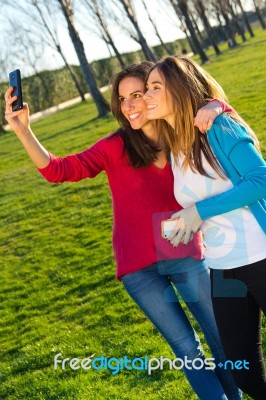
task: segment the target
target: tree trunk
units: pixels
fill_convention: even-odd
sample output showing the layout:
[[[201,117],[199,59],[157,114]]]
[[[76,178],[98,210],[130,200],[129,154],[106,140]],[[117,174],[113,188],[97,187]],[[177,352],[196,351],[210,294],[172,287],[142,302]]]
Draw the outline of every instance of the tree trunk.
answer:
[[[147,13],[149,20],[151,23],[160,42],[163,47],[166,51],[167,54],[172,55],[172,53],[170,49],[168,47],[164,42],[161,37],[156,25],[153,19],[152,19],[150,14],[147,8],[146,4],[144,0],[142,0],[142,3]]]
[[[92,3],[85,1],[85,3],[91,11],[96,17],[100,25],[101,29],[103,33],[101,35],[102,38],[105,42],[107,46],[110,53],[111,58],[113,56],[112,55],[109,49],[109,46],[111,46],[120,65],[122,69],[126,66],[123,60],[121,55],[116,47],[108,27],[106,23],[105,18],[101,9],[100,3],[96,0],[93,0]]]
[[[232,41],[232,47],[238,46],[234,36],[234,33],[231,26],[229,18],[227,14],[224,10],[222,10],[222,14],[226,24],[226,31],[225,29],[228,39],[228,40]]]
[[[184,17],[187,28],[190,34],[193,45],[193,46],[197,51],[201,59],[201,63],[205,63],[209,60],[206,54],[202,48],[200,43],[195,33],[191,19],[189,17],[188,9],[186,0],[178,0],[178,5],[182,14]]]
[[[61,7],[67,23],[70,36],[79,60],[82,71],[83,71],[84,77],[91,95],[96,105],[98,112],[99,117],[105,116],[110,110],[109,104],[102,95],[98,88],[91,69],[86,56],[83,44],[76,29],[74,25],[73,14],[72,8],[69,0],[58,0]]]
[[[232,5],[229,0],[227,0],[228,7],[230,10],[232,18],[233,23],[235,24],[238,34],[240,34],[241,37],[243,42],[246,42],[247,40],[245,36],[244,30],[243,29],[239,23],[237,16],[234,11],[234,9]]]
[[[138,43],[139,43],[146,58],[147,59],[152,61],[156,61],[155,55],[154,54],[148,45],[145,38],[142,33],[133,12],[132,11],[132,6],[129,0],[125,1],[126,0],[120,0],[120,2],[123,6],[126,13],[129,19],[134,27],[136,32],[137,32],[138,38]]]
[[[237,4],[238,4],[240,9],[242,13],[243,18],[247,27],[247,29],[251,37],[254,37],[255,36],[250,24],[248,20],[247,14],[246,13],[243,7],[241,0],[237,0]]]
[[[82,101],[86,101],[85,96],[76,78],[76,77],[68,63],[62,51],[60,46],[58,45],[57,47],[58,51],[62,58],[65,64],[67,70],[74,83],[77,90]]]
[[[257,5],[255,0],[253,0],[254,6],[255,6],[255,10],[257,15],[262,28],[262,29],[266,29],[266,26],[263,16],[262,16],[259,8],[258,5]]]
[[[82,101],[85,101],[85,97],[83,92],[77,80],[75,75],[71,69],[63,53],[60,45],[55,35],[50,28],[44,15],[37,1],[36,0],[32,0],[32,4],[37,10],[40,16],[44,26],[48,33],[56,49],[60,55],[63,60],[67,70],[68,71],[70,76],[73,81],[76,88],[80,96]]]
[[[126,66],[123,60],[121,55],[118,50],[117,47],[116,47],[114,42],[110,35],[108,35],[108,43],[112,48],[119,63],[122,70],[125,66]]]
[[[204,41],[204,38],[202,34],[194,17],[192,13],[190,11],[189,16],[190,20],[191,19],[193,25],[199,39],[200,39],[201,43],[205,42]]]
[[[205,10],[203,2],[201,0],[197,0],[198,12],[206,31],[209,39],[215,51],[216,55],[220,55],[221,53],[221,52],[216,41],[216,39],[205,12]]]

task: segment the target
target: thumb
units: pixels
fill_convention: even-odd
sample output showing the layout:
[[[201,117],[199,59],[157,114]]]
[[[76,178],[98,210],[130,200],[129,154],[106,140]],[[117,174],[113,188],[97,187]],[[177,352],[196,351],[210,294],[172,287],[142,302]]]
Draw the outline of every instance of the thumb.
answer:
[[[180,212],[181,211],[177,212],[171,215],[170,219],[176,219],[180,217]]]

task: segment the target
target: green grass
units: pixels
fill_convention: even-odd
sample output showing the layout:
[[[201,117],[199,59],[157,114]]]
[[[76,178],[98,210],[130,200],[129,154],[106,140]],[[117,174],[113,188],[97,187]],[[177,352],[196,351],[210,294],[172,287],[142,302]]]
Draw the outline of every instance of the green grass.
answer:
[[[162,355],[174,358],[168,346],[131,300],[121,285],[114,279],[115,269],[111,244],[112,216],[111,200],[105,174],[101,174],[95,179],[74,184],[48,185],[35,170],[12,132],[0,136],[0,172],[1,186],[0,217],[1,221],[0,240],[1,283],[0,292],[0,399],[17,400],[56,400],[60,399],[135,400],[141,398],[149,400],[197,399],[181,371],[157,371],[149,377],[143,371],[124,371],[114,376],[108,371],[90,371],[53,370],[53,355],[62,352],[64,357],[86,357],[94,353],[108,357],[158,357]],[[264,94],[266,85],[265,71],[266,33],[258,30],[255,38],[233,50],[224,49],[223,56],[215,57],[210,50],[211,63],[205,66],[224,87],[232,104],[252,126],[263,142],[266,138],[265,121],[266,98]],[[64,155],[82,150],[116,127],[116,123],[111,116],[101,120],[95,119],[97,113],[93,104],[87,103],[71,107],[34,124],[32,128],[44,146],[56,155]]]

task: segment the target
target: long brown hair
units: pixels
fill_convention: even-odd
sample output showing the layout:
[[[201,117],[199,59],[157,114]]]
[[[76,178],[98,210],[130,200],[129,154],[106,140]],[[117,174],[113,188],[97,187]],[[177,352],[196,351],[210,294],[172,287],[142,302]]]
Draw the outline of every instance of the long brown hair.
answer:
[[[207,135],[200,133],[198,129],[194,125],[194,118],[198,110],[214,98],[227,102],[227,98],[222,88],[215,79],[195,62],[188,57],[180,56],[175,57],[170,56],[155,64],[152,69],[156,68],[160,74],[164,81],[169,102],[172,102],[175,118],[174,125],[174,129],[164,121],[159,122],[160,132],[163,135],[166,142],[173,154],[176,161],[181,151],[184,155],[183,168],[190,167],[193,171],[197,170],[200,174],[208,176],[203,166],[202,153],[204,155],[211,166],[221,177],[225,176],[210,147],[207,139]],[[254,140],[257,149],[259,149],[259,143],[255,134],[240,116],[236,112],[230,113],[231,117],[245,127]]]
[[[143,81],[144,86],[145,78],[155,63],[149,61],[145,61],[138,64],[132,64],[126,67],[114,76],[110,82],[111,88],[111,109],[114,116],[122,127],[114,133],[122,137],[124,144],[124,150],[127,154],[130,162],[132,166],[137,168],[142,167],[147,167],[157,159],[157,154],[160,149],[148,138],[145,135],[141,129],[137,130],[132,129],[129,122],[121,111],[121,106],[119,98],[119,85],[122,80],[127,77],[136,77]],[[156,129],[156,124],[154,124],[154,129]]]

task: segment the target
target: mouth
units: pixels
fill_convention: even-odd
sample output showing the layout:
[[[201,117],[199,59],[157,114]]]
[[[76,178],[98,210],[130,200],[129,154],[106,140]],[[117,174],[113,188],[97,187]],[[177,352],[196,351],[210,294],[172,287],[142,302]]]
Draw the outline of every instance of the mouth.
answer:
[[[154,109],[158,106],[157,105],[153,104],[148,104],[147,107],[148,112],[149,111]]]
[[[135,113],[130,115],[128,115],[128,119],[132,121],[133,120],[137,119],[139,117],[140,113],[139,111],[139,113]]]

